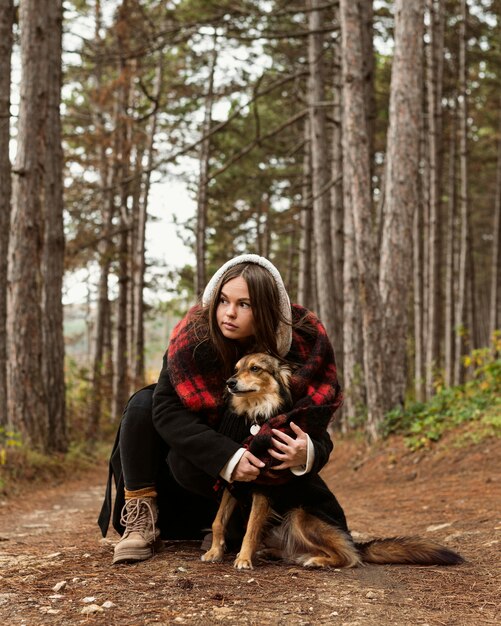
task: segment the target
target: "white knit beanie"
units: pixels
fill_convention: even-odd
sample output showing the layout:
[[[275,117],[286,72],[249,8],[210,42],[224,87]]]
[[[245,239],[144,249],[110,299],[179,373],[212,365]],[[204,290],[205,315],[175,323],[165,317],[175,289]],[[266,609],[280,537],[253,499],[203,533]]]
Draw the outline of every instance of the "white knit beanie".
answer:
[[[292,319],[291,307],[290,300],[284,285],[281,275],[275,266],[268,260],[264,257],[254,254],[245,254],[236,257],[230,260],[217,270],[206,286],[202,298],[202,305],[207,306],[211,300],[221,281],[225,273],[233,266],[243,263],[254,263],[260,265],[270,272],[278,288],[281,315],[288,323],[280,321],[277,332],[277,350],[279,355],[283,357],[289,352],[292,340],[292,328],[290,324]]]

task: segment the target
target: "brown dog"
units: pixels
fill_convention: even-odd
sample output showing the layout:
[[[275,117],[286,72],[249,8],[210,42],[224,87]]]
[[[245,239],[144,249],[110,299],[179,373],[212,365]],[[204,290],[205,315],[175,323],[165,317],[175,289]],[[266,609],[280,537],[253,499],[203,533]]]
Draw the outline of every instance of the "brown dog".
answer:
[[[301,508],[292,508],[266,534],[264,541],[268,555],[308,567],[352,567],[363,563],[403,563],[429,565],[449,565],[464,562],[460,555],[434,542],[412,537],[399,537],[387,539],[378,539],[362,544],[354,543],[349,533],[343,529],[327,523]],[[267,419],[284,411],[292,403],[289,388],[291,371],[289,367],[268,354],[258,353],[245,356],[237,364],[234,376],[227,381],[230,412],[247,422],[247,433],[250,425],[252,434],[256,434],[261,426]],[[260,544],[266,524],[272,517],[276,520],[278,516],[273,512],[269,489],[266,493],[256,488],[252,494],[252,504],[245,534],[240,551],[234,562],[236,569],[253,569],[252,561]],[[223,559],[225,544],[225,529],[238,502],[226,488],[212,527],[213,536],[211,548],[200,558],[207,562],[219,562]],[[271,440],[265,442],[265,449],[271,446]]]

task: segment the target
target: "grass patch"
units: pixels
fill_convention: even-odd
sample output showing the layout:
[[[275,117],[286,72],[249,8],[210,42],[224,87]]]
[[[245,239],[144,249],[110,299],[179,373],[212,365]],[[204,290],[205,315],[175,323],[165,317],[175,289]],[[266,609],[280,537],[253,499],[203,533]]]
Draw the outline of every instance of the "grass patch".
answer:
[[[428,446],[441,439],[444,434],[462,425],[468,424],[468,428],[462,429],[458,441],[464,444],[479,442],[487,437],[501,437],[501,337],[497,334],[494,339],[494,346],[474,351],[464,359],[465,366],[471,369],[471,379],[463,385],[447,388],[437,383],[437,393],[426,403],[410,402],[405,407],[396,409],[387,414],[381,429],[382,436],[387,437],[391,434],[402,434],[409,449],[415,450]]]
[[[24,446],[17,435],[17,445],[3,445],[0,436],[0,492],[4,495],[10,495],[23,489],[26,484],[34,485],[45,484],[55,485],[70,479],[74,479],[84,475],[100,466],[105,467],[105,463],[109,456],[110,448],[110,443],[98,444],[95,449],[90,453],[84,444],[71,444],[67,453],[46,455]]]

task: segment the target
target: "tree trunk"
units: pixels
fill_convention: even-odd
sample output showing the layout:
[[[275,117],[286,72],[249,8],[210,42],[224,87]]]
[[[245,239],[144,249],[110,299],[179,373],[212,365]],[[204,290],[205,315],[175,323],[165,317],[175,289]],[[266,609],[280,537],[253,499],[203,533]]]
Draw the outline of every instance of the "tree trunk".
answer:
[[[302,203],[300,215],[299,267],[298,276],[298,289],[297,302],[307,308],[313,308],[312,295],[312,255],[311,251],[313,235],[312,234],[313,227],[311,193],[311,163],[310,140],[310,127],[308,118],[306,118],[304,128],[304,146],[302,180]]]
[[[126,403],[129,393],[129,387],[127,361],[128,352],[127,321],[128,295],[128,285],[130,278],[128,273],[129,265],[128,267],[129,248],[126,227],[126,222],[121,220],[120,224],[124,231],[120,233],[117,252],[118,254],[118,296],[116,302],[116,341],[114,361],[113,411],[113,417],[115,420],[120,418]]]
[[[467,235],[468,239],[467,244],[468,255],[467,268],[467,294],[466,298],[467,304],[467,325],[470,330],[470,341],[469,350],[477,349],[481,346],[480,331],[478,322],[477,305],[476,273],[474,261],[473,248],[473,227],[471,220],[470,211],[468,211],[468,231]]]
[[[0,187],[1,191],[0,198],[0,398],[3,398],[3,406],[7,406],[7,268],[11,207],[11,167],[9,155],[10,125],[10,100],[11,60],[13,37],[12,31],[14,16],[14,7],[13,0],[0,0]],[[0,413],[0,427],[8,424],[8,413],[3,409]]]
[[[415,397],[418,402],[422,402],[425,396],[424,385],[423,313],[423,215],[425,207],[422,187],[420,197],[414,213],[413,232],[413,290],[414,296],[413,300],[414,314],[414,379]],[[424,145],[421,140],[421,147]],[[423,181],[422,176],[419,181]]]
[[[106,317],[109,309],[108,288],[108,279],[111,261],[110,254],[111,247],[109,239],[103,239],[100,254],[100,269],[94,339],[93,363],[92,370],[93,391],[90,398],[87,434],[87,440],[92,443],[97,440],[99,434],[100,420],[102,408],[103,390],[104,348],[105,327]],[[109,232],[111,228],[111,214],[108,208],[104,218],[104,224],[105,232]]]
[[[296,289],[295,273],[296,265],[295,261],[298,241],[296,224],[298,223],[293,220],[286,234],[288,236],[287,257],[287,263],[285,277],[285,284],[288,292],[291,293]]]
[[[466,69],[467,22],[468,12],[466,0],[461,0],[461,17],[459,38],[459,78],[460,84],[458,102],[459,128],[460,192],[459,196],[461,227],[459,262],[459,278],[456,313],[456,331],[455,354],[454,383],[458,386],[463,380],[464,370],[462,362],[462,358],[465,353],[468,340],[468,332],[472,330],[467,328],[467,310],[466,303],[468,283],[467,273],[468,271],[470,250],[468,245],[469,239],[468,174],[467,118],[467,92]]]
[[[44,373],[49,413],[48,450],[65,453],[68,445],[65,417],[64,342],[62,293],[64,269],[63,186],[63,155],[61,141],[60,100],[61,96],[62,70],[61,66],[63,9],[61,0],[48,0],[49,39],[47,84],[48,100],[46,134],[46,153],[44,179],[45,186],[44,205],[44,246],[42,263],[43,283],[42,303],[44,348]]]
[[[489,308],[489,333],[492,339],[493,332],[498,329],[500,325],[499,314],[499,269],[501,265],[501,249],[500,245],[501,231],[501,132],[498,144],[496,191],[494,205],[493,228],[492,262],[491,267],[490,301]],[[501,130],[501,101],[500,104],[500,118],[499,127]]]
[[[106,329],[110,330],[110,306],[108,288],[108,281],[113,251],[113,244],[111,240],[111,233],[113,220],[115,213],[115,201],[114,188],[118,175],[118,133],[114,132],[114,141],[111,166],[108,165],[107,146],[104,116],[100,106],[101,101],[100,92],[102,88],[102,54],[98,54],[94,73],[95,81],[95,94],[96,98],[91,109],[94,116],[94,122],[99,140],[98,145],[101,201],[103,208],[102,226],[103,230],[103,237],[98,245],[100,271],[99,275],[92,369],[92,383],[93,391],[90,398],[87,426],[87,440],[91,445],[99,438],[100,419],[103,406],[103,397],[111,397],[111,384],[105,393],[103,386],[103,372],[110,374],[110,370],[106,367],[106,361],[111,362],[111,339],[107,351],[105,345]],[[102,40],[100,35],[101,21],[100,4],[96,2],[95,29],[95,40],[99,51]],[[115,120],[118,120],[118,105],[116,105]],[[115,129],[119,122],[115,121]]]
[[[128,237],[128,270],[127,319],[128,370],[127,377],[129,384],[129,393],[138,388],[135,381],[135,366],[137,357],[135,336],[137,311],[143,308],[143,294],[137,294],[136,281],[141,279],[138,275],[138,271],[144,271],[144,242],[141,242],[141,236],[140,229],[144,229],[145,223],[139,224],[140,220],[145,218],[141,216],[142,209],[141,205],[144,146],[144,137],[135,140],[135,146],[134,165],[131,172],[131,179],[129,184],[130,194],[130,209]],[[143,261],[141,264],[140,255],[141,244],[143,248],[142,253]],[[136,301],[136,297],[140,298],[140,302]]]
[[[446,264],[445,268],[446,272],[445,283],[445,321],[444,344],[444,378],[446,386],[450,387],[453,383],[454,347],[454,279],[455,273],[454,254],[457,194],[456,192],[456,113],[452,110],[451,123],[449,157],[449,178],[446,251]]]
[[[114,323],[112,305],[107,293],[103,314],[103,348],[102,346],[103,356],[102,360],[103,366],[103,373],[101,377],[101,387],[103,393],[101,407],[102,412],[107,414],[112,419],[113,399],[113,386],[114,374],[113,351],[113,331]]]
[[[258,203],[256,218],[256,234],[258,254],[265,257],[269,257],[270,247],[270,202],[269,193],[263,192]]]
[[[344,227],[343,188],[342,122],[342,86],[341,67],[342,61],[339,37],[333,45],[334,58],[333,113],[334,121],[332,139],[332,179],[333,183],[331,189],[331,238],[333,254],[333,271],[337,281],[334,292],[334,326],[336,331],[333,337],[337,366],[340,378],[344,369],[343,362],[343,278],[344,249],[343,232]],[[338,5],[335,9],[335,21],[339,24],[339,8]]]
[[[144,384],[144,300],[143,302],[145,263],[145,240],[149,194],[155,151],[155,141],[157,130],[158,116],[163,85],[163,49],[159,55],[159,59],[156,72],[155,103],[155,109],[151,121],[148,138],[146,172],[144,177],[143,191],[141,200],[137,226],[135,275],[134,280],[134,301],[136,310],[134,316],[134,347],[135,359],[134,384],[136,388]]]
[[[424,401],[426,397],[426,378],[425,367],[428,330],[429,272],[429,253],[430,245],[429,236],[430,230],[429,226],[430,190],[429,138],[429,128],[427,110],[427,84],[424,80],[423,87],[425,94],[423,105],[423,130],[421,138],[421,155],[422,169],[420,179],[421,198],[420,207],[421,207],[419,238],[420,243],[421,265],[419,269],[419,275],[421,282],[420,300],[421,304],[420,317],[421,324],[419,331],[416,327],[416,348],[420,348],[420,352],[416,352],[416,365],[418,365],[417,359],[420,359],[419,367],[416,368],[416,385],[419,387],[417,397]]]
[[[117,183],[120,193],[119,203],[120,229],[117,248],[118,264],[117,270],[118,284],[118,295],[116,305],[116,338],[114,360],[113,406],[112,413],[114,419],[119,419],[122,413],[129,394],[128,367],[128,356],[129,350],[127,326],[129,295],[129,258],[130,254],[128,233],[131,226],[131,219],[128,203],[130,193],[131,127],[132,121],[129,114],[133,92],[132,87],[132,74],[135,60],[129,58],[130,41],[129,6],[128,0],[124,0],[119,10],[117,23],[118,65],[120,80],[118,99],[117,133],[119,137],[119,169]]]
[[[320,32],[323,25],[323,13],[319,8],[322,4],[321,0],[309,0],[310,11],[309,16],[308,56],[309,62],[309,113],[311,136],[313,215],[313,228],[316,250],[316,274],[318,289],[319,314],[326,328],[329,337],[333,339],[339,331],[335,326],[334,275],[333,276],[330,213],[331,209],[329,184],[330,180],[324,99],[323,38]]]
[[[387,410],[404,403],[407,379],[407,341],[409,292],[412,281],[412,258],[408,251],[412,249],[412,236],[413,214],[419,202],[418,188],[422,95],[422,45],[424,6],[423,0],[417,0],[411,4],[405,0],[395,0],[395,46],[392,70],[386,160],[386,185],[383,223],[379,284],[381,297],[385,373],[385,397]]]
[[[442,88],[444,32],[444,7],[443,0],[427,0],[429,19],[429,35],[430,41],[427,47],[427,85],[428,107],[429,169],[429,223],[428,288],[428,302],[426,356],[426,393],[429,398],[434,392],[434,379],[435,371],[439,364],[440,333],[439,320],[440,294],[440,269],[442,264],[440,257],[441,245],[440,212],[441,160],[442,120]]]
[[[130,297],[131,325],[129,343],[130,348],[129,371],[129,378],[131,389],[135,390],[144,387],[144,288],[146,263],[145,258],[147,211],[147,199],[144,195],[143,184],[143,164],[144,152],[140,147],[136,160],[136,174],[134,184],[132,211],[134,218],[134,223],[131,233],[131,272],[132,276]],[[153,149],[150,136],[148,138],[149,148]],[[146,178],[149,182],[150,175],[146,173]]]
[[[349,184],[353,215],[361,307],[364,349],[364,372],[367,391],[368,411],[366,430],[370,438],[376,439],[378,435],[378,428],[383,418],[384,412],[382,386],[381,347],[380,330],[381,309],[378,288],[378,271],[375,261],[377,254],[371,203],[370,161],[367,126],[365,111],[364,64],[361,36],[360,11],[358,2],[351,0],[341,0],[341,12],[343,63],[343,155],[345,185]],[[349,162],[350,168],[345,167]]]
[[[212,112],[214,97],[214,77],[217,61],[217,36],[216,29],[213,36],[214,42],[209,64],[209,71],[208,88],[205,101],[204,119],[202,127],[202,135],[204,138],[201,144],[199,182],[197,202],[196,235],[196,276],[195,293],[198,297],[203,293],[206,283],[206,236],[208,201],[209,168],[210,148],[210,140],[209,133],[212,123]]]
[[[370,163],[371,187],[371,199],[373,195],[374,160],[377,111],[375,93],[375,71],[374,34],[374,17],[373,0],[361,0],[359,4],[360,8],[362,37],[364,68],[365,92],[365,99]]]
[[[47,103],[48,27],[48,6],[46,0],[24,0],[20,5],[21,61],[22,78],[17,141],[17,153],[14,166],[13,201],[11,232],[9,247],[9,284],[8,317],[9,353],[8,391],[9,411],[14,427],[21,430],[28,444],[42,450],[46,450],[49,419],[47,399],[43,375],[43,342],[41,298],[41,276],[43,231],[41,198],[43,194],[46,153],[45,147]]]
[[[336,66],[339,70],[334,89],[333,173],[334,184],[332,189],[333,221],[332,236],[334,245],[334,265],[336,276],[342,276],[342,330],[341,377],[345,400],[342,408],[341,427],[344,433],[357,425],[364,414],[367,401],[364,378],[362,325],[361,318],[356,250],[351,197],[349,181],[351,180],[350,163],[343,160],[343,140],[342,71],[342,58],[341,41],[335,43]],[[335,9],[337,17],[339,22],[339,9]],[[338,242],[340,228],[342,241]],[[366,121],[370,127],[369,114]],[[341,216],[337,213],[340,204]]]
[[[342,428],[345,432],[354,425],[363,413],[366,402],[366,395],[364,382],[363,349],[358,273],[356,255],[356,248],[351,199],[349,185],[344,185],[344,229],[343,306],[343,387],[345,400],[343,407]],[[348,162],[345,162],[343,168],[347,181],[351,179]]]
[[[130,254],[128,232],[130,221],[127,208],[128,198],[127,184],[126,182],[128,169],[126,165],[120,175],[122,190],[120,208],[120,233],[118,237],[117,253],[118,259],[117,273],[118,281],[118,296],[116,302],[116,339],[114,361],[113,410],[113,419],[119,419],[128,397],[129,392],[128,371],[127,365],[129,347],[127,329],[127,317],[129,297],[129,283],[130,279],[128,258]],[[120,153],[123,160],[128,158],[127,149]]]

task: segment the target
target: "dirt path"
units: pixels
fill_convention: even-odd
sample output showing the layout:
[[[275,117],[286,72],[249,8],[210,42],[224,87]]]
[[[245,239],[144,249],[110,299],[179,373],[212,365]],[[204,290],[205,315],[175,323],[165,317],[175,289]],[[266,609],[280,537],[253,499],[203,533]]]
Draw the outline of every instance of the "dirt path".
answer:
[[[103,472],[84,482],[63,485],[40,494],[30,494],[32,502],[0,502],[0,624],[35,626],[43,624],[95,624],[100,625],[185,624],[305,625],[329,624],[349,626],[380,625],[472,625],[501,623],[500,533],[501,529],[501,441],[492,441],[464,450],[451,450],[443,446],[430,455],[408,454],[397,440],[373,450],[352,442],[340,442],[324,475],[345,508],[351,528],[362,537],[419,534],[435,538],[462,553],[469,562],[459,567],[368,566],[351,570],[311,571],[282,564],[261,564],[249,573],[234,571],[230,557],[223,565],[202,564],[198,544],[187,542],[166,544],[166,549],[148,563],[115,567],[109,565],[115,535],[101,541],[95,522],[103,491]]]

